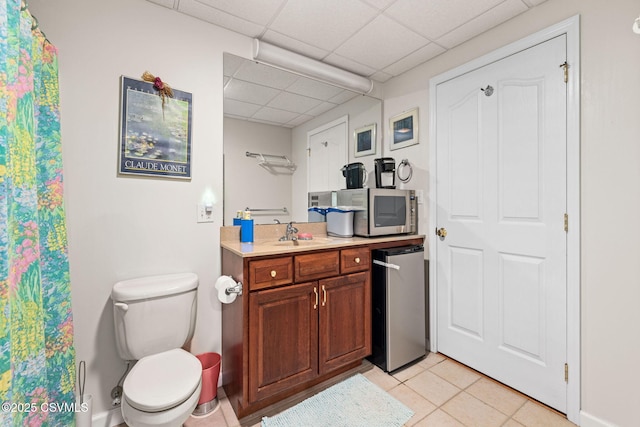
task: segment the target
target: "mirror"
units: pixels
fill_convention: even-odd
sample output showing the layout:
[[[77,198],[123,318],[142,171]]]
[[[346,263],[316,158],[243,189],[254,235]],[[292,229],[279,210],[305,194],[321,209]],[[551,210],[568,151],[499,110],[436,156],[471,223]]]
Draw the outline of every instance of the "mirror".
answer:
[[[224,225],[231,225],[237,211],[250,208],[256,224],[293,221],[307,222],[308,164],[307,133],[344,117],[348,117],[348,129],[342,133],[344,148],[334,155],[334,164],[326,174],[340,174],[340,183],[344,179],[339,168],[335,168],[335,157],[342,156],[338,161],[340,165],[352,162],[363,162],[369,174],[369,183],[373,176],[373,158],[381,157],[382,103],[380,99],[363,95],[233,55],[224,53]],[[355,158],[354,145],[354,131],[373,124],[377,125],[377,132],[371,156]]]

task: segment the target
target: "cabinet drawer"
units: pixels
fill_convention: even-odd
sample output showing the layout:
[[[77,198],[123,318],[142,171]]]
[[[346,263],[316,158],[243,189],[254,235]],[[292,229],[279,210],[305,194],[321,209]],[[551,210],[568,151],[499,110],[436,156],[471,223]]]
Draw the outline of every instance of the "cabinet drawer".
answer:
[[[335,276],[340,273],[340,266],[339,251],[329,251],[295,256],[295,279],[297,283],[305,281],[314,280],[322,278]]]
[[[252,261],[249,263],[250,285],[250,291],[276,286],[293,283],[293,257],[284,257],[280,258]]]
[[[368,247],[361,248],[345,249],[341,251],[341,273],[344,274],[368,270],[370,267],[370,251]]]

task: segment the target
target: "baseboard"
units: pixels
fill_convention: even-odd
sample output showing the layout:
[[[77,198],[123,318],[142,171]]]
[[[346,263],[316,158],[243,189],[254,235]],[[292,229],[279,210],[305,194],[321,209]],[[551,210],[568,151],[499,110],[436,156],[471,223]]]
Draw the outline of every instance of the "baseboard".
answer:
[[[124,421],[120,407],[118,407],[113,409],[96,414],[92,415],[92,427],[114,427],[124,423]]]
[[[614,424],[603,420],[598,418],[583,411],[580,411],[580,427],[619,427]]]

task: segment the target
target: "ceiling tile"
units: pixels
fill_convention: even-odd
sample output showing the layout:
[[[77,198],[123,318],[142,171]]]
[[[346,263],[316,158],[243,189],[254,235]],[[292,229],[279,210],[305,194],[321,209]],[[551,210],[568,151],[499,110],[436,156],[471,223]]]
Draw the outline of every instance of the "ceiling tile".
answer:
[[[346,90],[342,90],[340,93],[333,97],[329,99],[329,103],[330,102],[334,104],[341,104],[346,102],[356,97],[356,96],[360,96],[360,94]]]
[[[314,118],[314,116],[313,116],[302,114],[290,121],[285,124],[285,126],[290,127],[295,127],[300,125]]]
[[[262,25],[266,25],[272,20],[274,16],[287,0],[244,0],[240,1],[236,0],[197,0],[203,4],[212,7],[237,17]]]
[[[151,2],[164,6],[168,8],[174,8],[175,2],[175,0],[148,0]]]
[[[255,113],[252,117],[256,119],[279,123],[286,123],[292,120],[300,114],[291,112],[268,107],[262,107],[259,111]]]
[[[321,104],[322,101],[287,92],[282,92],[266,105],[270,107],[301,114]]]
[[[529,6],[532,7],[536,6],[546,1],[547,0],[521,0]]]
[[[225,114],[230,114],[236,116],[245,116],[243,117],[251,116],[257,112],[261,107],[261,106],[231,99],[225,98],[223,107]]]
[[[268,29],[263,36],[259,38],[264,41],[294,52],[298,53],[313,59],[321,60],[328,55],[329,51],[315,47],[290,37]]]
[[[377,12],[374,8],[358,0],[325,0],[321,1],[295,0],[289,0],[270,26],[275,31],[314,46],[331,51],[337,47],[346,39],[352,35],[374,18]]]
[[[391,64],[423,46],[427,41],[422,37],[384,15],[380,15],[337,49],[336,53],[344,57],[352,58],[353,60],[377,69],[381,69]]]
[[[388,80],[393,77],[393,76],[389,74],[382,71],[380,71],[375,73],[375,74],[371,76],[372,80],[382,83],[386,82]]]
[[[393,76],[399,75],[408,70],[413,68],[418,65],[427,61],[444,52],[445,52],[445,49],[434,43],[430,43],[405,57],[397,61],[384,69],[383,71]]]
[[[223,74],[226,76],[233,76],[245,61],[243,58],[231,54],[225,53],[223,55]]]
[[[472,1],[464,0],[399,0],[383,12],[430,40],[434,40],[472,19],[478,15],[503,2],[505,0],[476,0]]]
[[[203,4],[196,0],[180,0],[178,10],[183,13],[228,29],[252,37],[256,37],[264,32],[265,27],[237,17]]]
[[[324,61],[330,64],[362,76],[368,76],[374,73],[376,70],[372,68],[362,64],[356,62],[351,59],[333,53],[326,57]]]
[[[361,0],[364,2],[380,10],[384,10],[385,9],[396,0]]]
[[[287,91],[301,95],[306,96],[320,100],[328,100],[335,96],[343,90],[336,87],[316,80],[305,78],[300,78],[293,84],[287,88]]]
[[[243,65],[238,70],[234,75],[234,78],[259,84],[265,86],[272,87],[278,89],[285,89],[291,85],[301,77],[274,67],[273,67],[251,61],[244,61]]]
[[[224,93],[225,98],[227,98],[264,105],[273,99],[279,92],[278,90],[240,80],[232,79],[225,88]]]
[[[304,113],[307,115],[316,116],[317,116],[322,114],[336,107],[338,105],[328,102],[323,102],[323,103],[316,107]]]
[[[437,43],[449,49],[458,45],[490,29],[527,10],[527,7],[519,0],[508,0],[500,5],[490,10],[438,39]]]

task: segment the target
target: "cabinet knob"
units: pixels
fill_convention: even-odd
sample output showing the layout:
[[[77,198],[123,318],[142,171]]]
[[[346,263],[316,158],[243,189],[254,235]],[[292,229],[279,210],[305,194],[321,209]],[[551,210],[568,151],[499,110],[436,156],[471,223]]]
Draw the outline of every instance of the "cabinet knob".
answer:
[[[275,278],[277,274],[278,273],[274,270],[272,270],[270,274],[272,278]]]
[[[354,260],[356,264],[359,264],[360,262],[360,258],[358,257],[357,256]]]

